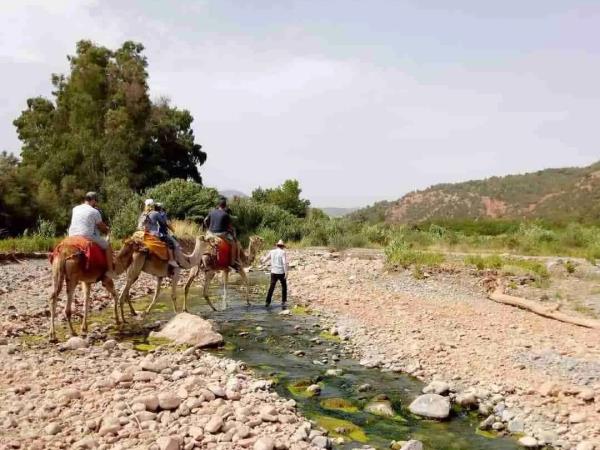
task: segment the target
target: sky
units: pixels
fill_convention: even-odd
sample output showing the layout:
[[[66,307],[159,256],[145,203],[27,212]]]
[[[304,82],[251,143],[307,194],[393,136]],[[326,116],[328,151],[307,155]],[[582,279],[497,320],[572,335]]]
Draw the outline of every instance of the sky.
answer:
[[[0,2],[0,74],[0,149],[19,153],[20,146],[12,122],[25,107],[27,97],[51,94],[50,74],[68,72],[67,54],[73,54],[77,40],[88,39],[114,49],[127,39],[144,43],[149,63],[151,97],[168,96],[174,105],[192,111],[196,139],[209,156],[201,171],[205,184],[250,193],[256,186],[272,187],[291,177],[299,180],[305,196],[316,206],[358,207],[383,199],[393,200],[408,192],[435,184],[557,167],[586,165],[600,160],[600,2],[573,0],[486,1],[474,0],[341,0],[228,0],[23,0]]]

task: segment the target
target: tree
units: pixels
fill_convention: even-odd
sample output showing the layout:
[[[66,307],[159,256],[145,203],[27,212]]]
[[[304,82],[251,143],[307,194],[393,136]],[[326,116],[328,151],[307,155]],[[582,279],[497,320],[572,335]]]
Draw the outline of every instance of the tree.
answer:
[[[287,180],[280,186],[275,188],[263,189],[259,187],[252,194],[252,199],[260,203],[266,203],[275,205],[289,212],[297,217],[305,217],[308,211],[310,205],[310,201],[306,199],[301,199],[300,195],[302,191],[297,180]]]
[[[0,229],[5,230],[9,234],[13,235],[27,228],[32,228],[35,224],[37,216],[38,210],[34,195],[35,189],[35,178],[31,172],[27,171],[20,171],[18,165],[19,161],[15,156],[3,151],[0,155]]]
[[[77,43],[75,55],[69,56],[70,71],[68,75],[52,75],[53,99],[35,97],[27,100],[27,107],[14,122],[22,145],[20,170],[33,171],[39,181],[39,189],[36,195],[57,203],[60,211],[41,211],[45,215],[51,215],[64,229],[71,206],[78,202],[86,191],[95,190],[105,197],[103,203],[106,211],[116,213],[133,194],[173,178],[191,179],[198,183],[202,181],[198,168],[206,159],[206,155],[197,144],[191,126],[193,119],[189,111],[170,106],[164,99],[153,105],[149,97],[147,63],[142,44],[128,41],[115,51],[84,40]]]

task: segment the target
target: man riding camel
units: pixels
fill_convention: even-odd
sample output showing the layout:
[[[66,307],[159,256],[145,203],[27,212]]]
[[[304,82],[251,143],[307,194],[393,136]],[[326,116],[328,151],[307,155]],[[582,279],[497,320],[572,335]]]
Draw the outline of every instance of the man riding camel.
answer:
[[[169,265],[173,267],[178,267],[178,263],[176,262],[174,253],[175,247],[173,241],[168,242],[164,239],[161,238],[161,229],[168,229],[168,224],[164,222],[163,217],[159,211],[157,211],[155,203],[153,199],[146,199],[144,203],[145,207],[138,221],[138,229],[141,230],[166,242],[168,251]]]
[[[231,247],[231,261],[230,266],[236,270],[241,267],[239,259],[239,247],[232,221],[229,208],[227,206],[227,201],[225,197],[221,197],[217,206],[217,208],[213,209],[204,220],[204,226],[208,231],[207,236],[215,236],[224,239],[230,243]]]
[[[85,195],[83,203],[73,208],[70,226],[68,230],[68,236],[82,236],[94,242],[104,250],[106,256],[107,266],[107,271],[105,275],[110,278],[115,278],[112,248],[109,241],[101,236],[100,233],[108,234],[111,230],[105,223],[99,210],[97,209],[98,197],[95,192],[89,192]]]

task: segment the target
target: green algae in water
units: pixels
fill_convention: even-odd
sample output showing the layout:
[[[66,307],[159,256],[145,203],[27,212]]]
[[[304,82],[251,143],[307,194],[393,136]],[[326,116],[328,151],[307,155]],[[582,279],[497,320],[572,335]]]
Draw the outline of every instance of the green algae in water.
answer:
[[[347,413],[355,413],[359,411],[359,408],[351,403],[351,402],[345,399],[341,398],[325,398],[320,403],[321,407],[326,409],[339,411]]]
[[[339,336],[331,334],[330,332],[326,331],[322,331],[319,335],[321,338],[327,341],[339,343],[341,342],[341,338]]]
[[[287,389],[293,395],[299,397],[307,398],[314,397],[315,394],[308,392],[307,389],[310,385],[316,384],[309,380],[300,380],[287,385]]]
[[[303,316],[310,315],[312,311],[307,307],[299,305],[294,305],[291,310],[292,315]]]
[[[322,415],[314,416],[314,419],[318,425],[327,430],[333,436],[340,437],[346,437],[354,441],[364,443],[368,442],[368,437],[363,429],[349,421],[329,416]]]
[[[478,428],[475,432],[478,435],[485,437],[489,439],[494,439],[498,437],[499,436],[495,433],[490,431],[482,430]]]

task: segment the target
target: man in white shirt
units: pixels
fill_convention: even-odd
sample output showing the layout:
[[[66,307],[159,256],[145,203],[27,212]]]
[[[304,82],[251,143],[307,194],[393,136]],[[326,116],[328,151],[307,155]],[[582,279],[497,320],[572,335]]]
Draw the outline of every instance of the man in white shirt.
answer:
[[[270,260],[271,272],[271,280],[266,301],[266,307],[269,307],[271,303],[273,294],[277,281],[281,282],[282,290],[282,307],[285,308],[287,300],[287,274],[289,269],[287,257],[285,250],[285,245],[283,241],[279,240],[276,245],[276,248],[267,253],[261,260],[263,264],[269,260]]]
[[[109,242],[100,235],[100,232],[107,234],[110,230],[103,220],[100,211],[96,208],[97,202],[97,194],[94,192],[88,192],[85,196],[83,203],[73,208],[71,222],[68,232],[68,236],[84,236],[100,246],[105,251],[107,262],[107,271],[106,276],[113,278],[115,276],[114,271],[112,249]]]

